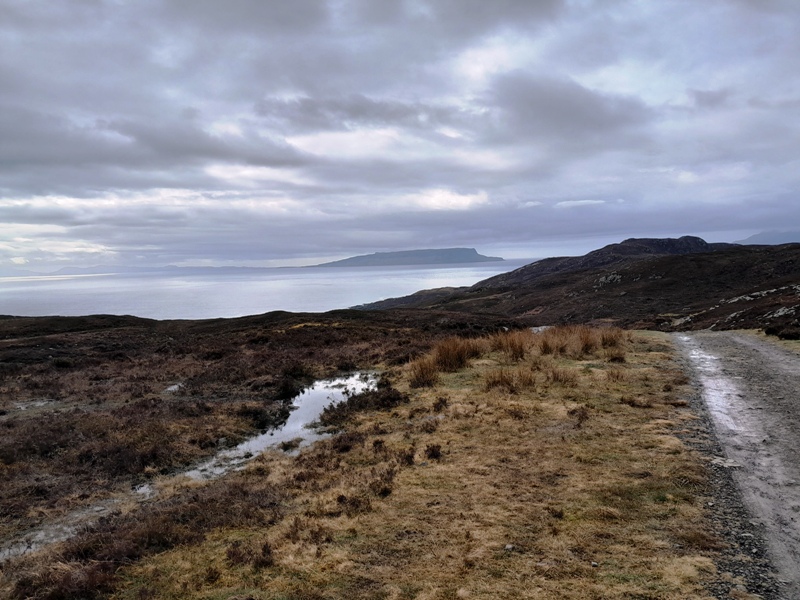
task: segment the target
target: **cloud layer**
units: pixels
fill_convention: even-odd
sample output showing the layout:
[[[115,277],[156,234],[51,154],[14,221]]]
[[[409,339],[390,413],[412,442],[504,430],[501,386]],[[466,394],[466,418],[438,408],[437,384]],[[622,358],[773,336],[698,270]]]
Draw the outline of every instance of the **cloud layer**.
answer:
[[[288,2],[185,0],[34,2],[0,1],[0,264],[45,268],[70,264],[254,264],[424,247],[475,246],[485,251],[534,256],[542,244],[599,238],[700,233],[724,240],[800,222],[800,79],[800,4],[792,0],[732,0],[640,2],[632,0],[296,0]]]

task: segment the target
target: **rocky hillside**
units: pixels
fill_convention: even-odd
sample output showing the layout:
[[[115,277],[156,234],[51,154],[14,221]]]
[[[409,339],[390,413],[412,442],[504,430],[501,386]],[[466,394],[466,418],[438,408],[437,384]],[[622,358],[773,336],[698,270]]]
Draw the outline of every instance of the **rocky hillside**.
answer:
[[[739,246],[727,244],[709,244],[696,236],[676,239],[632,239],[594,251],[584,256],[546,259],[478,283],[470,288],[423,291],[408,297],[384,301],[365,308],[381,309],[402,307],[433,308],[473,313],[494,313],[516,318],[532,325],[601,321],[626,326],[670,330],[707,328],[728,329],[744,327],[758,327],[790,333],[800,329],[800,243],[777,246]]]

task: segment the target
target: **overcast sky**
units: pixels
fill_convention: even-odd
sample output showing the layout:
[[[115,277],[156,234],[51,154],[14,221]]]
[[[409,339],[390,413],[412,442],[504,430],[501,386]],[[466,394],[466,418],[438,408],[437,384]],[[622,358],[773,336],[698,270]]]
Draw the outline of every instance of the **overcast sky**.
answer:
[[[278,264],[402,249],[467,246],[488,254],[524,257],[586,249],[628,237],[697,234],[713,241],[738,239],[761,230],[793,228],[800,222],[800,3],[796,0],[69,0],[0,0],[0,266],[35,268],[105,264]]]

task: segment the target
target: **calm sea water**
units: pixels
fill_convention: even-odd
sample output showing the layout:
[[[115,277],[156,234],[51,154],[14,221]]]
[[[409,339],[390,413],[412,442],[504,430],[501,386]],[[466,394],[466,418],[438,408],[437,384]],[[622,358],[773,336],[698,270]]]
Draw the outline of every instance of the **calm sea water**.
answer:
[[[423,289],[471,285],[485,278],[523,266],[530,260],[510,260],[496,263],[480,263],[461,266],[354,268],[304,268],[272,269],[246,274],[183,275],[163,274],[132,275],[126,274],[0,278],[0,314],[19,316],[77,316],[93,314],[131,315],[160,319],[195,319],[244,316],[278,310],[297,312],[322,312],[410,294]]]

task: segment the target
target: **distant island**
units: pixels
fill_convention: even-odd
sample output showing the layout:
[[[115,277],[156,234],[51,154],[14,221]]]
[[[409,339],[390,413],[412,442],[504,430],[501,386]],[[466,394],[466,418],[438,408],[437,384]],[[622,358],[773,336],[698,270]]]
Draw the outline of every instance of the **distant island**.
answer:
[[[796,231],[765,231],[753,235],[743,240],[736,241],[735,243],[745,245],[780,245],[790,243],[795,243],[800,242],[800,232]]]
[[[504,261],[503,258],[480,255],[474,248],[446,248],[444,249],[426,249],[389,252],[380,252],[367,255],[362,255],[316,265],[316,267],[357,267],[421,265],[454,264]]]

